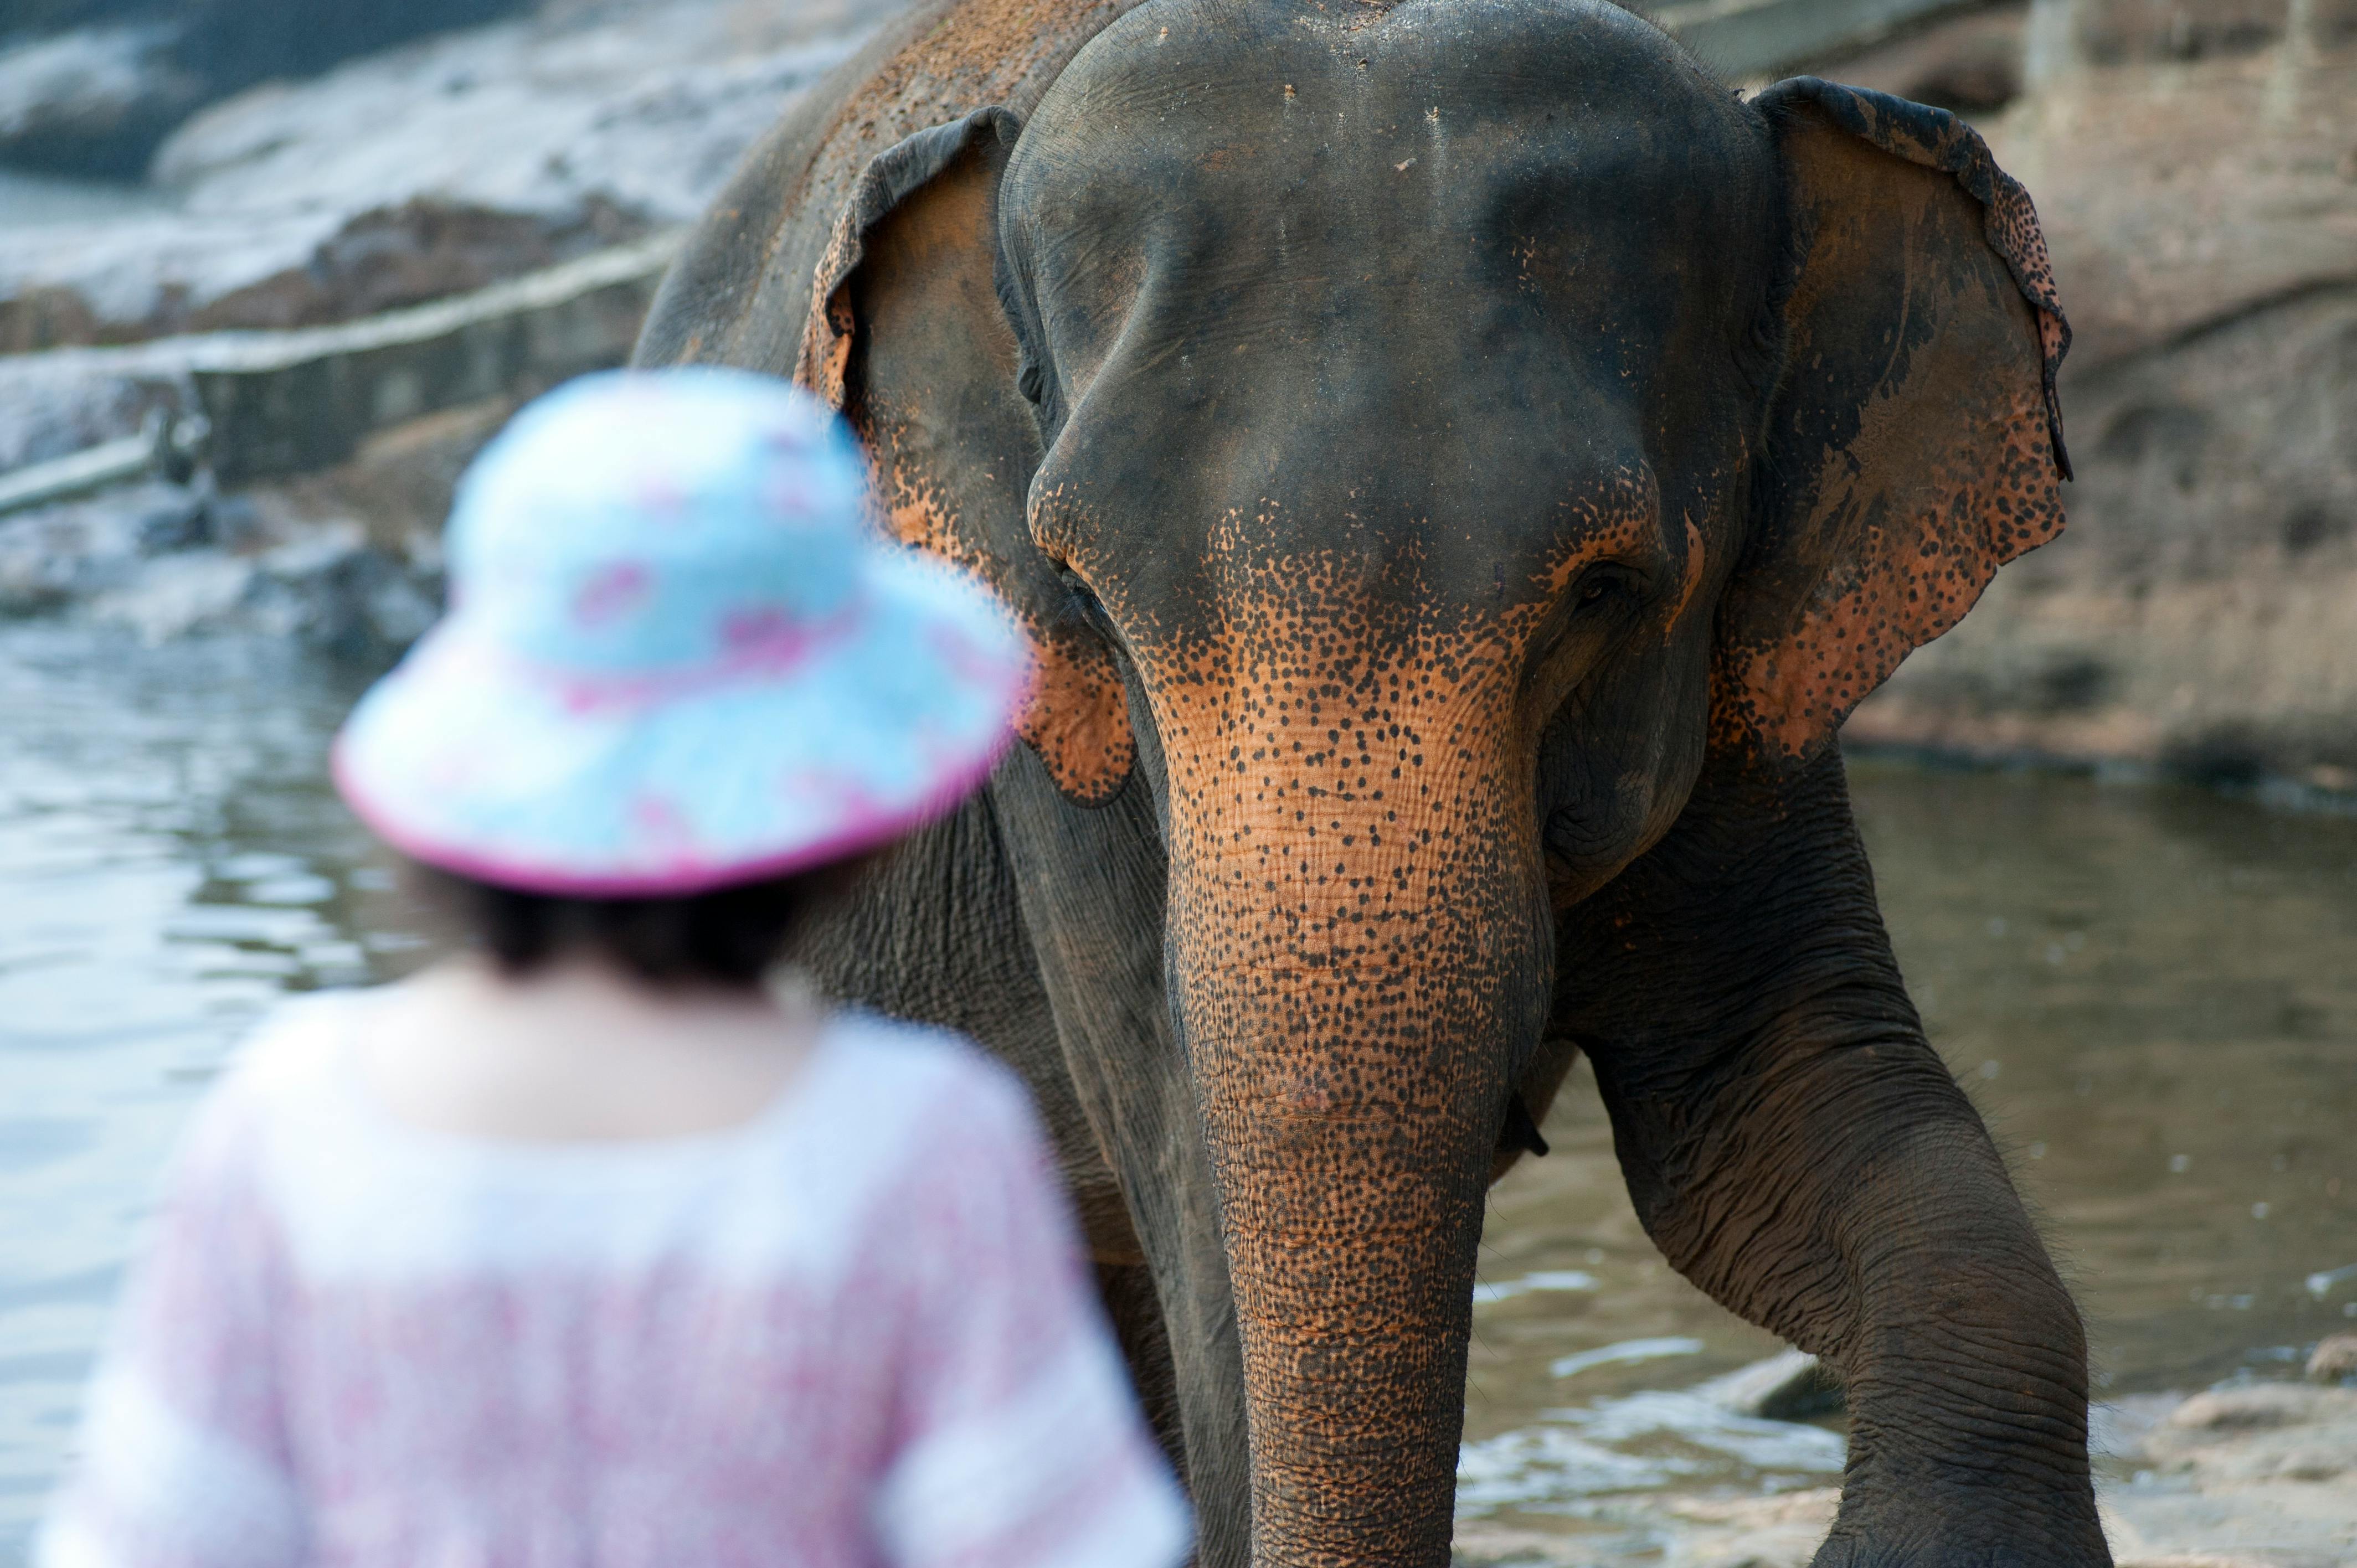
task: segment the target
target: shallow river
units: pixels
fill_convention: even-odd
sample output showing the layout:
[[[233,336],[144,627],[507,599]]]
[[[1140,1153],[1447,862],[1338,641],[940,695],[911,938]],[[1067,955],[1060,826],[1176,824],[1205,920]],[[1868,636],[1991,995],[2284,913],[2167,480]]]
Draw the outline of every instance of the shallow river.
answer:
[[[2206,795],[2044,777],[1942,774],[1860,761],[1852,779],[1901,961],[1939,1045],[1993,1123],[2085,1305],[2105,1398],[2294,1371],[2301,1348],[2357,1315],[2357,821],[2286,815]],[[412,967],[425,951],[378,859],[323,786],[323,742],[359,678],[237,643],[147,650],[63,628],[0,629],[0,1563],[13,1563],[69,1439],[81,1380],[157,1165],[187,1106],[242,1030],[284,991],[356,983]],[[1821,1484],[1841,1466],[1839,1427],[1723,1417],[1680,1391],[1777,1348],[1674,1277],[1642,1237],[1622,1195],[1593,1089],[1577,1078],[1548,1122],[1553,1155],[1526,1163],[1496,1192],[1483,1256],[1459,1508],[1468,1518],[1587,1533],[1613,1555],[1646,1547],[1615,1520],[1614,1501],[1669,1487],[1712,1490]]]

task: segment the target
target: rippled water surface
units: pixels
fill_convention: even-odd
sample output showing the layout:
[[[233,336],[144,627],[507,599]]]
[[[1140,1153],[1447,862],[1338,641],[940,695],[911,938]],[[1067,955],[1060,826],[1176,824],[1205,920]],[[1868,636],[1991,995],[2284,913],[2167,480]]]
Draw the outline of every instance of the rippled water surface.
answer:
[[[353,681],[304,667],[280,650],[236,645],[145,650],[83,634],[30,627],[0,634],[0,1562],[11,1562],[56,1468],[131,1234],[187,1104],[243,1028],[283,991],[362,982],[408,945],[370,899],[383,879],[364,840],[321,787],[322,740],[357,688]]]
[[[2356,1316],[2357,1260],[2357,822],[2280,814],[2205,795],[2048,778],[1929,773],[1868,762],[1853,766],[1854,787],[1901,960],[1937,1042],[1990,1119],[2082,1295],[2107,1394],[2197,1387],[2233,1374],[2282,1375],[2305,1346]],[[0,631],[0,1563],[14,1559],[67,1443],[81,1378],[158,1165],[187,1104],[243,1028],[282,992],[389,976],[418,961],[421,942],[367,843],[323,788],[324,740],[361,679],[248,644],[145,650],[62,628]],[[1819,1485],[1839,1474],[1839,1427],[1734,1418],[1685,1391],[1778,1348],[1676,1279],[1641,1235],[1621,1191],[1600,1109],[1583,1073],[1549,1118],[1550,1158],[1526,1162],[1496,1192],[1484,1249],[1459,1507],[1467,1518],[1558,1530],[1613,1530],[1615,1500],[1656,1491]]]
[[[2309,1347],[2357,1315],[2357,821],[2280,812],[2195,791],[2040,776],[1943,773],[1854,759],[1852,790],[1900,960],[1932,1037],[1990,1123],[2079,1298],[2089,1326],[2099,1400],[2201,1387],[2233,1376],[2294,1376]],[[1619,1528],[1614,1498],[1652,1488],[1824,1486],[1840,1472],[1838,1427],[1736,1422],[1679,1391],[1780,1348],[1674,1276],[1643,1237],[1618,1181],[1604,1112],[1583,1069],[1548,1120],[1549,1158],[1525,1162],[1495,1189],[1485,1241],[1460,1493],[1461,1515],[1555,1528]]]

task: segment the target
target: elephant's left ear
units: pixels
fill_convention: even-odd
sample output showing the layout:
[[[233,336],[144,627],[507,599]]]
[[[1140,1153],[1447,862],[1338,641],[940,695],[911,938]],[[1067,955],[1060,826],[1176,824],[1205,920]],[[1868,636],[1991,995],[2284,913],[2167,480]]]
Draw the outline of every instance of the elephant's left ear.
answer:
[[[1803,77],[1774,85],[1751,101],[1773,133],[1784,176],[1792,269],[1781,304],[1784,371],[1772,398],[1744,561],[1722,604],[1713,684],[1713,738],[1788,762],[1814,753],[1909,652],[1953,627],[2004,563],[2059,534],[2064,521],[2059,482],[2069,478],[2055,380],[2070,338],[2032,204],[1971,128],[1943,111]]]

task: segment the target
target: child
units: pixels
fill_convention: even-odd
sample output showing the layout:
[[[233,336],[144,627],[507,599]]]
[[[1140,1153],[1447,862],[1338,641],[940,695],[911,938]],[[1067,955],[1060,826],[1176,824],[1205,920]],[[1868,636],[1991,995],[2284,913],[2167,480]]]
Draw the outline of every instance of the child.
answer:
[[[842,865],[952,807],[1005,745],[1028,678],[1018,639],[985,595],[869,536],[864,465],[837,422],[797,392],[748,374],[705,370],[611,374],[572,384],[522,414],[469,473],[449,528],[454,613],[356,708],[335,753],[339,788],[374,830],[437,878],[481,950],[399,984],[291,1004],[206,1100],[176,1162],[156,1238],[91,1392],[82,1455],[40,1545],[42,1565],[710,1568],[739,1564],[1169,1567],[1186,1552],[1186,1510],[1131,1400],[1020,1087],[952,1037],[816,1005],[763,979],[788,932]]]

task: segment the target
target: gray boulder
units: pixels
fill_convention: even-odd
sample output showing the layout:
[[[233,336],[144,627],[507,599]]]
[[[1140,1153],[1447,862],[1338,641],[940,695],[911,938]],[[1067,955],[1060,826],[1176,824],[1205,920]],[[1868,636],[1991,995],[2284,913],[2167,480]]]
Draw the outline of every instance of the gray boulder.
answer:
[[[263,81],[313,76],[344,60],[433,33],[495,20],[523,9],[528,0],[403,0],[400,4],[327,5],[307,0],[32,0],[0,42],[0,165],[86,177],[135,180],[143,174],[155,149],[178,124],[200,107]]]
[[[181,29],[169,22],[139,21],[107,24],[0,46],[0,162],[25,169],[113,179],[136,179],[143,175],[153,150],[175,126],[215,94],[174,56]]]

